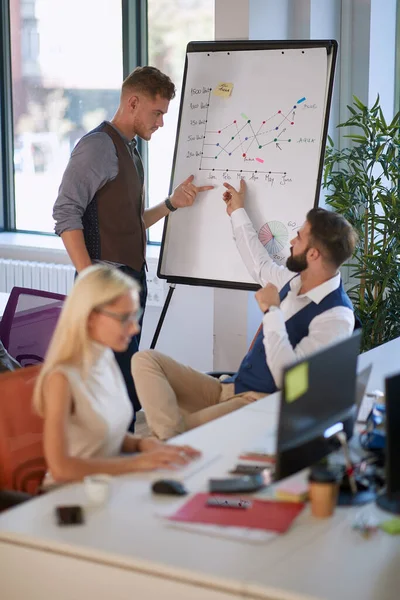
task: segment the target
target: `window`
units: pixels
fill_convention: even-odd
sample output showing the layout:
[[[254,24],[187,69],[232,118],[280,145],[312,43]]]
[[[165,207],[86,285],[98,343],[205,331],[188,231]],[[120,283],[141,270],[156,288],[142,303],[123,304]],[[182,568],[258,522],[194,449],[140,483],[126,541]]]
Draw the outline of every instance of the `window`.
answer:
[[[150,206],[158,203],[168,195],[179,107],[186,48],[188,41],[214,40],[214,0],[148,0],[148,63],[158,68],[171,77],[177,88],[177,95],[170,105],[169,111],[164,120],[164,127],[155,134],[148,146],[148,202]],[[149,236],[149,242],[161,242],[163,223],[159,222],[150,229]]]
[[[53,233],[52,207],[71,151],[81,136],[105,119],[111,119],[118,105],[124,65],[126,73],[138,64],[148,63],[156,66],[171,77],[177,88],[177,96],[172,102],[164,125],[146,149],[149,181],[147,199],[150,206],[160,202],[168,193],[178,115],[186,45],[190,40],[208,40],[214,37],[214,0],[147,0],[148,29],[146,33],[145,0],[0,0],[0,45],[0,125],[1,129],[0,160],[6,166],[0,174],[0,187],[5,191],[0,201],[7,199],[4,209],[6,229]],[[156,243],[161,240],[162,222],[151,228],[149,239]],[[147,32],[148,38],[148,59],[144,59]]]
[[[10,24],[14,159],[15,229],[46,232],[53,232],[52,208],[70,152],[81,136],[105,119],[111,119],[118,105],[122,77],[122,3],[114,0],[10,0]]]

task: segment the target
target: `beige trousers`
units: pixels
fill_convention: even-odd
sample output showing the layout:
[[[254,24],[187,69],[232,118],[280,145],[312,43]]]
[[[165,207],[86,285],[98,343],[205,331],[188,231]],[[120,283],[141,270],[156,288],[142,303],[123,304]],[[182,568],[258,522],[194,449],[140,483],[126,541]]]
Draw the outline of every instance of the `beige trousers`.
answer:
[[[196,427],[240,408],[266,395],[256,392],[247,392],[235,395],[233,383],[222,384],[220,380],[183,365],[165,355],[153,350],[148,350],[135,353],[132,359],[132,373],[138,397],[145,412],[148,425],[154,435],[161,440],[166,440],[185,431]]]

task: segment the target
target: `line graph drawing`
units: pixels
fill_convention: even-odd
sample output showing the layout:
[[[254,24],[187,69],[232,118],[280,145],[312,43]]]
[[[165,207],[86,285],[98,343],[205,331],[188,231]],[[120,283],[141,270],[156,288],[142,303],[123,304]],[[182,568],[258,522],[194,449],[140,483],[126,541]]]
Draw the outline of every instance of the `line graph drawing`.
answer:
[[[289,235],[288,230],[282,222],[278,221],[269,221],[260,228],[258,235],[260,241],[271,256],[280,253],[287,244],[289,239]]]
[[[203,170],[264,173],[286,175],[285,171],[268,170],[264,148],[271,147],[275,151],[281,152],[285,145],[292,143],[292,132],[296,122],[296,112],[298,105],[305,101],[306,97],[300,98],[286,110],[279,109],[270,115],[257,122],[251,119],[249,115],[243,112],[236,118],[219,128],[211,128],[209,124],[209,118],[211,99],[211,89],[209,89],[206,118],[204,124],[203,143],[199,169]],[[249,161],[255,165],[248,165]],[[249,166],[256,167],[249,170]]]

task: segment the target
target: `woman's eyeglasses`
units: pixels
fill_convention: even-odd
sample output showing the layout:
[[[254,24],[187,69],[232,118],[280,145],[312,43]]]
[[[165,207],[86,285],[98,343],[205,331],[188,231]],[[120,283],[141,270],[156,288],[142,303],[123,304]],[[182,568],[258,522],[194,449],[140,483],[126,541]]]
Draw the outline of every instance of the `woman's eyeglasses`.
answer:
[[[115,320],[119,322],[122,326],[126,326],[129,323],[139,323],[140,319],[143,314],[143,309],[141,308],[134,312],[124,313],[118,313],[114,312],[101,308],[96,308],[95,312],[106,315]]]

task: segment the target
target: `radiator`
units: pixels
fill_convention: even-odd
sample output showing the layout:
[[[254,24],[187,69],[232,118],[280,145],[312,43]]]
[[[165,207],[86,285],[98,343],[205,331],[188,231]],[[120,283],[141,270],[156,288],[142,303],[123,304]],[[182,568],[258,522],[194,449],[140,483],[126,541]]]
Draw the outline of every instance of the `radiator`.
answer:
[[[0,259],[0,292],[10,292],[14,286],[36,289],[63,294],[68,294],[73,285],[75,273],[75,269],[72,265],[68,265],[38,262],[6,259]]]

